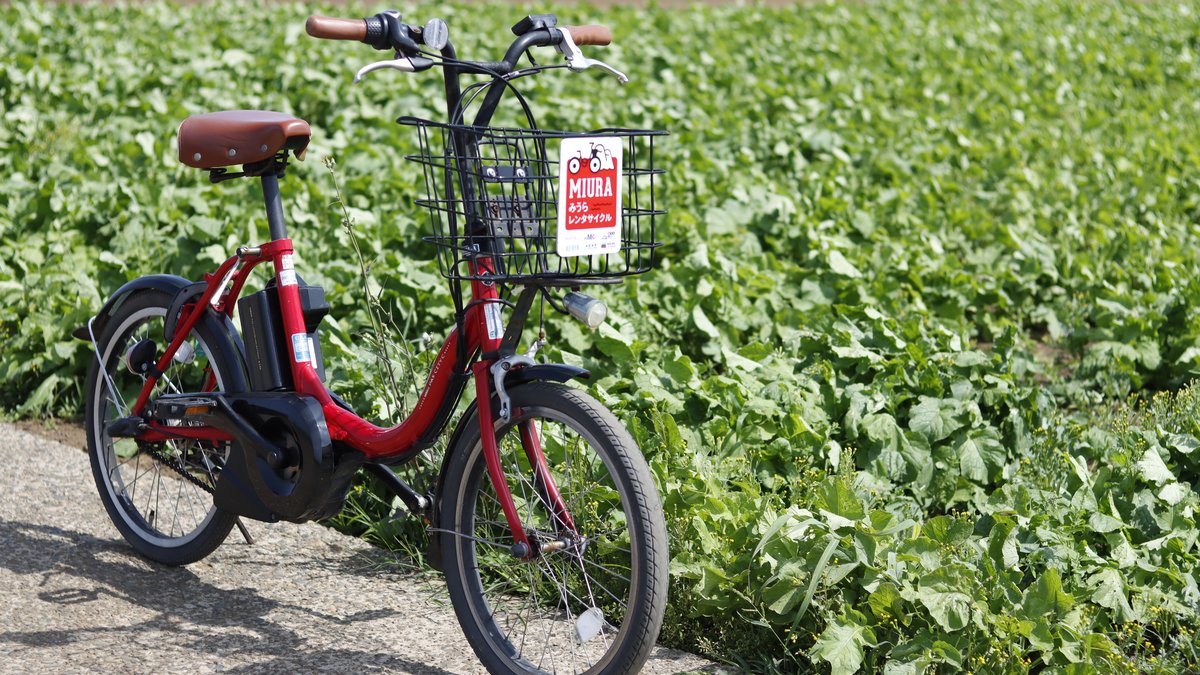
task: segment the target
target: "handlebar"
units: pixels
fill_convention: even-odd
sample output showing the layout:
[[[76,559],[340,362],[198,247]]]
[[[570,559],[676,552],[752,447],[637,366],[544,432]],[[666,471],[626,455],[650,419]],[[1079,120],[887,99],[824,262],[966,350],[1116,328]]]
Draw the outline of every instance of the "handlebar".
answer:
[[[421,29],[400,24],[398,13],[390,11],[361,19],[336,18],[312,14],[305,23],[306,32],[312,37],[321,39],[359,41],[379,49],[392,48],[412,56],[422,41]],[[535,24],[536,28],[521,33],[510,47],[505,59],[505,63],[515,64],[516,58],[526,49],[537,46],[557,46],[563,43],[565,32],[576,46],[606,46],[612,44],[613,34],[608,27],[600,25],[568,26],[554,27],[551,22]]]
[[[608,27],[600,25],[588,25],[584,26],[564,26],[558,29],[569,33],[573,42],[577,45],[584,45],[605,46],[610,45],[613,39],[613,35],[611,31]]]
[[[449,39],[446,22],[435,18],[422,27],[405,24],[399,11],[388,10],[360,20],[312,15],[306,20],[306,32],[313,38],[364,42],[378,50],[395,50],[394,58],[369,64],[360,69],[353,80],[357,82],[367,73],[386,68],[404,72],[420,72],[438,65],[444,69],[448,113],[452,120],[462,120],[460,75],[481,74],[494,78],[480,106],[475,122],[479,126],[487,126],[509,79],[541,71],[548,66],[536,65],[523,71],[516,71],[519,60],[530,48],[553,46],[565,57],[567,68],[576,72],[596,67],[616,77],[623,84],[629,81],[624,74],[605,63],[585,57],[578,46],[603,46],[611,44],[613,36],[609,27],[599,25],[556,26],[557,20],[553,14],[530,14],[511,28],[516,36],[501,61],[465,61],[459,59]],[[440,53],[435,55],[423,48]]]
[[[328,17],[317,15],[311,15],[307,20],[305,25],[306,31],[311,37],[323,39],[365,41],[367,33],[367,19],[349,19]]]

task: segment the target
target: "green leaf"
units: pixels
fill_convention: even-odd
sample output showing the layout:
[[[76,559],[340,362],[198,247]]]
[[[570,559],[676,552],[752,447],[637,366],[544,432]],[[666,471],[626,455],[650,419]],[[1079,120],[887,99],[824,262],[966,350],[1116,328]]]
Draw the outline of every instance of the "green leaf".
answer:
[[[762,592],[762,599],[769,610],[779,615],[786,615],[797,605],[801,602],[803,595],[803,571],[799,562],[789,561],[781,566],[779,571],[770,578],[764,585]]]
[[[1168,504],[1173,506],[1181,502],[1194,492],[1189,486],[1176,482],[1170,482],[1163,486],[1159,492],[1158,497]]]
[[[960,579],[957,574],[950,574],[941,568],[922,578],[916,595],[917,599],[928,611],[941,628],[951,633],[964,629],[971,620],[971,597],[959,586]]]
[[[751,371],[759,369],[762,364],[744,357],[732,350],[722,346],[721,353],[728,365],[744,371]]]
[[[843,254],[837,250],[831,250],[828,255],[828,263],[832,271],[837,274],[854,279],[861,278],[862,276],[861,272],[845,258]]]
[[[1031,629],[1027,636],[1032,647],[1044,653],[1044,661],[1048,662],[1052,657],[1055,647],[1054,635],[1049,621],[1043,618],[1033,621]]]
[[[1182,454],[1187,455],[1200,448],[1200,441],[1194,436],[1190,434],[1175,434],[1168,434],[1164,440],[1167,447]]]
[[[1095,589],[1090,598],[1094,603],[1114,611],[1114,617],[1117,622],[1133,621],[1138,619],[1126,596],[1125,582],[1120,572],[1116,569],[1106,568],[1088,578],[1088,584]]]
[[[910,410],[909,425],[911,429],[924,435],[932,442],[942,440],[961,427],[962,423],[956,419],[956,410],[958,406],[958,402],[951,399],[944,401],[932,397],[922,396],[919,403]]]
[[[1021,608],[1023,616],[1030,619],[1037,619],[1049,614],[1058,617],[1064,616],[1074,606],[1074,598],[1063,591],[1061,578],[1058,571],[1053,568],[1047,568],[1038,578],[1034,585],[1027,589],[1023,597]]]
[[[607,323],[602,323],[597,330],[595,339],[598,348],[617,363],[630,363],[634,361],[635,356],[632,348],[631,341]]]
[[[838,548],[839,540],[836,535],[830,534],[825,548],[812,572],[807,590],[791,626],[793,632],[798,627],[809,606],[830,559]]]
[[[907,624],[907,617],[904,608],[904,601],[894,584],[887,582],[883,582],[868,596],[868,605],[876,617],[882,621],[891,619]]]
[[[812,651],[812,656],[830,664],[832,675],[847,675],[858,672],[862,665],[864,657],[864,647],[870,645],[875,638],[868,628],[834,619],[826,628],[817,639]]]
[[[1005,458],[1005,451],[999,441],[990,435],[983,433],[964,436],[956,449],[959,459],[959,468],[964,476],[978,483],[985,484],[989,481],[990,476],[1003,465]]]
[[[691,359],[687,355],[677,354],[674,359],[665,361],[663,365],[664,370],[677,382],[681,384],[689,384],[698,376],[697,371]]]
[[[862,417],[861,428],[868,438],[889,448],[898,448],[901,437],[901,431],[892,415],[885,413],[872,413]]]
[[[1103,513],[1095,512],[1089,516],[1088,521],[1089,526],[1093,532],[1100,533],[1104,533],[1116,531],[1125,527],[1125,523],[1118,519]]]
[[[1011,569],[1016,567],[1019,561],[1016,537],[1016,526],[1012,521],[998,519],[993,526],[988,538],[988,553],[998,568],[1003,569]]]
[[[948,642],[942,640],[934,641],[931,651],[935,661],[947,664],[956,669],[962,669],[962,656],[961,652]]]
[[[1175,480],[1176,476],[1170,470],[1163,461],[1156,447],[1152,447],[1147,449],[1137,464],[1140,475],[1147,481],[1160,484],[1169,481]]]
[[[842,359],[864,359],[870,362],[882,362],[884,357],[856,342],[849,345],[835,345],[831,347],[832,352]]]
[[[847,481],[838,477],[829,477],[824,480],[818,488],[816,504],[818,508],[848,521],[859,521],[865,518],[866,514],[862,502],[853,491]]]
[[[699,304],[692,309],[692,318],[695,326],[703,333],[714,339],[718,339],[720,334],[717,328],[708,318]]]
[[[936,516],[928,521],[922,528],[922,533],[934,541],[950,546],[954,546],[965,542],[972,533],[973,525],[958,518],[947,516]]]

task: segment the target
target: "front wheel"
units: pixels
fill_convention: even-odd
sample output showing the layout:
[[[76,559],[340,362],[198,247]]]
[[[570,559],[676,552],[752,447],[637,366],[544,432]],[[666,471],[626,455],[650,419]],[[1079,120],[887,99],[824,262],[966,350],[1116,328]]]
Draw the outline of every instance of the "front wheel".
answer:
[[[479,659],[492,673],[629,673],[638,671],[654,646],[665,611],[669,554],[663,512],[648,466],[630,435],[607,409],[583,392],[559,384],[534,382],[511,391],[513,414],[509,423],[496,422],[496,438],[508,484],[534,554],[530,559],[515,558],[510,549],[514,541],[486,470],[477,420],[471,420],[455,446],[440,498],[443,554],[448,588],[459,622]],[[561,500],[553,500],[527,455],[526,446],[532,442],[541,447]],[[566,505],[566,519],[550,503]]]

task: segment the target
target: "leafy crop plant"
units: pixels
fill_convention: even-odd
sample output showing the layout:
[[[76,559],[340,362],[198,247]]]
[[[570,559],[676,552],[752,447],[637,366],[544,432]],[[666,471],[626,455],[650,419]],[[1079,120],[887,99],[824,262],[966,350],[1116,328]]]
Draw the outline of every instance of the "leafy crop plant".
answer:
[[[551,325],[549,358],[585,365],[602,361],[609,376],[589,384],[592,394],[620,414],[646,452],[665,496],[674,557],[668,640],[755,672],[1018,673],[1197,672],[1199,393],[1185,386],[1200,368],[1200,6],[1192,2],[901,2],[772,7],[538,6],[572,21],[611,24],[618,39],[606,56],[633,77],[627,92],[597,104],[609,84],[585,77],[541,79],[529,92],[553,86],[556,100],[588,102],[537,110],[546,128],[665,127],[673,133],[658,149],[668,216],[662,269],[603,293],[611,319],[592,335],[570,322]],[[449,323],[419,209],[420,170],[401,161],[416,139],[389,120],[403,114],[436,118],[437,97],[415,79],[379,78],[352,88],[344,49],[302,38],[306,4],[217,4],[12,3],[0,6],[0,307],[0,407],[14,415],[74,414],[88,348],[68,335],[101,305],[100,290],[163,267],[196,277],[228,249],[265,238],[259,203],[248,184],[213,185],[175,161],[174,130],[187,114],[222,108],[279,108],[313,124],[312,161],[292,165],[284,193],[298,250],[319,252],[323,268],[296,260],[307,281],[324,286],[339,322],[326,332],[325,356],[349,401],[386,419],[402,396],[377,396],[375,359],[354,336],[370,329],[361,273],[342,217],[353,219],[373,294],[421,361],[421,333],[441,334]],[[446,16],[457,43],[495,46],[507,4],[402,5],[410,17]],[[419,550],[419,533],[363,522],[390,515],[365,484],[346,524]],[[347,215],[336,204],[324,156],[336,157]]]

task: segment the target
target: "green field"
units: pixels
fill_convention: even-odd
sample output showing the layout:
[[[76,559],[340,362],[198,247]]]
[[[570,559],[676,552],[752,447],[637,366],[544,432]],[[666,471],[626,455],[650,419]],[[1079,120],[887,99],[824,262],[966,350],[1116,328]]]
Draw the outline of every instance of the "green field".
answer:
[[[624,419],[651,463],[665,500],[674,556],[666,641],[755,671],[1012,672],[1194,672],[1200,668],[1200,527],[1200,391],[1186,387],[1200,368],[1200,4],[1194,2],[909,2],[677,10],[532,5],[569,23],[608,23],[618,40],[603,56],[632,76],[626,88],[595,73],[550,72],[524,86],[546,128],[659,127],[673,133],[657,150],[668,217],[661,269],[602,293],[611,318],[596,334],[555,318],[546,356],[594,369],[590,390]],[[300,4],[57,5],[17,3],[0,8],[0,173],[0,408],[13,416],[77,415],[89,347],[68,337],[122,281],[166,271],[199,278],[236,246],[266,238],[260,195],[250,181],[210,185],[205,175],[175,162],[174,131],[187,114],[225,108],[278,108],[311,121],[315,133],[307,162],[294,165],[283,185],[301,275],[327,289],[336,320],[325,325],[325,359],[339,392],[380,419],[396,419],[419,382],[401,382],[405,400],[384,393],[371,350],[366,295],[324,158],[330,156],[370,267],[369,289],[396,326],[392,344],[412,351],[417,370],[429,357],[421,334],[443,335],[452,311],[424,232],[421,170],[402,159],[416,140],[394,117],[441,115],[437,75],[380,74],[352,87],[352,72],[380,54],[360,45],[309,40]],[[495,3],[399,7],[416,20],[445,17],[462,56],[497,57],[523,10]],[[405,550],[420,550],[416,526],[377,522],[389,508],[364,484],[339,524]],[[325,12],[360,16],[382,8],[337,6]]]

